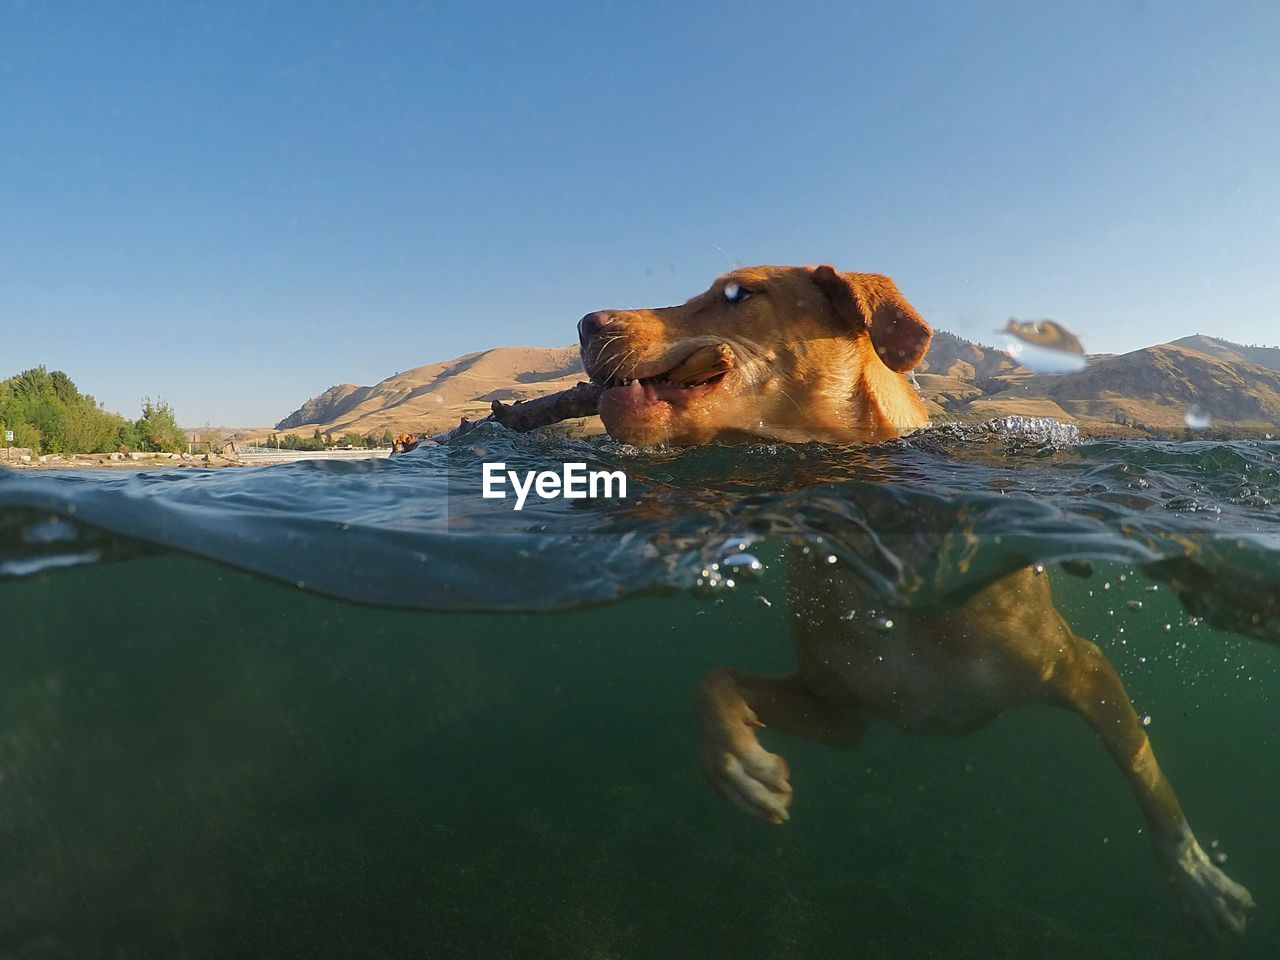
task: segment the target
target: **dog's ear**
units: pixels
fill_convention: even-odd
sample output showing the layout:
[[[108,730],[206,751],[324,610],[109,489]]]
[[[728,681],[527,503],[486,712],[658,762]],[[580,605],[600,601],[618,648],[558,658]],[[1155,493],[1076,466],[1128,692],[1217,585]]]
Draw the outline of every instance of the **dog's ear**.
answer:
[[[925,356],[932,334],[931,328],[905,299],[889,277],[877,274],[840,273],[827,264],[811,270],[811,278],[827,297],[837,316],[855,328],[865,328],[879,357],[892,370],[903,372],[913,369]]]

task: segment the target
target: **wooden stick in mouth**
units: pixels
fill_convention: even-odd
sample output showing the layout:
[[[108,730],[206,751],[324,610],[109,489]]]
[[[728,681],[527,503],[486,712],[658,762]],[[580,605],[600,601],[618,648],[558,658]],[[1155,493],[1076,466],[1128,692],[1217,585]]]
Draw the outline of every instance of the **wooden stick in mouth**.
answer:
[[[526,432],[573,418],[595,415],[602,388],[591,382],[579,382],[574,387],[535,399],[508,404],[498,400],[492,402],[490,415],[473,420],[462,417],[457,427],[428,438],[398,437],[393,449],[393,455],[411,450],[420,445],[440,445],[472,431],[482,423],[496,422],[516,432]]]

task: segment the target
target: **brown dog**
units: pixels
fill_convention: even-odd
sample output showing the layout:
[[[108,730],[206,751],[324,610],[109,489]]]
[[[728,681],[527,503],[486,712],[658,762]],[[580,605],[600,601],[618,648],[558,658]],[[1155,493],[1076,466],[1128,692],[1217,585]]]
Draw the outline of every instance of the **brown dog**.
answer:
[[[1195,839],[1116,671],[1097,646],[1074,635],[1053,605],[1047,576],[1032,568],[1010,575],[951,611],[900,615],[889,632],[847,614],[868,607],[858,580],[835,569],[793,564],[790,594],[797,672],[786,676],[757,676],[721,667],[704,676],[697,693],[701,765],[714,786],[740,809],[774,823],[786,821],[792,796],[787,762],[761,745],[755,731],[766,725],[833,744],[853,744],[869,722],[880,718],[908,731],[961,734],[982,728],[1011,705],[1043,702],[1075,711],[1094,729],[1127,778],[1149,825],[1161,865],[1193,913],[1213,933],[1243,931],[1253,898],[1212,863]],[[611,437],[634,444],[686,444],[766,438],[784,441],[870,442],[886,440],[927,424],[926,409],[905,375],[924,357],[932,331],[886,276],[839,272],[823,267],[763,267],[735,270],[680,307],[592,312],[579,322],[583,362],[593,381],[604,388],[598,410]]]

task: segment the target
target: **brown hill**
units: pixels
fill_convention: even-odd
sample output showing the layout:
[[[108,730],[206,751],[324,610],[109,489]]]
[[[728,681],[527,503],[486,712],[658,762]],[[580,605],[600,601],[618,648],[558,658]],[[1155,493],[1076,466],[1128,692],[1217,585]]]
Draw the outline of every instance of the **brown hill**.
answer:
[[[1196,335],[1171,341],[1171,346],[1182,347],[1235,363],[1246,362],[1280,371],[1280,347],[1272,347],[1253,345],[1243,345],[1203,335]]]
[[[924,360],[919,367],[916,373],[950,377],[969,382],[996,376],[1022,369],[1002,351],[967,340],[946,331],[936,331]]]
[[[1080,421],[1101,420],[1157,432],[1183,430],[1187,411],[1195,406],[1207,413],[1220,428],[1236,433],[1260,433],[1276,430],[1280,420],[1280,371],[1243,360],[1229,360],[1170,343],[1100,360],[1079,373],[1055,378],[1035,378],[1043,383],[1028,385],[1031,390],[1039,389]]]
[[[1090,435],[1178,434],[1184,431],[1187,410],[1194,406],[1210,413],[1217,433],[1253,435],[1280,432],[1280,348],[1246,347],[1201,335],[1120,355],[1094,355],[1084,371],[1062,375],[1038,375],[1014,363],[1002,352],[940,330],[916,376],[934,420],[975,420],[1010,414],[1052,417],[1077,424]],[[460,418],[486,415],[491,401],[527,399],[570,387],[584,377],[576,346],[559,348],[497,348],[401,372],[370,387],[345,384],[329,388],[280,422],[276,429],[309,434],[317,428],[324,432],[432,434],[454,426]],[[599,421],[594,418],[565,427],[575,432],[600,432]]]
[[[1212,338],[1196,336],[1119,355],[1094,355],[1085,370],[1065,375],[1034,374],[1020,368],[987,379],[944,388],[921,377],[922,388],[950,417],[974,420],[1010,413],[1052,417],[1074,422],[1089,434],[1179,434],[1186,430],[1187,411],[1197,407],[1212,418],[1214,431],[1221,434],[1252,435],[1277,432],[1280,421],[1280,348],[1245,347]],[[1250,360],[1249,356],[1277,363],[1276,367]]]
[[[469,354],[452,360],[416,367],[396,374],[368,388],[348,384],[336,386],[315,397],[277,424],[277,430],[308,433],[315,429],[336,434],[397,432],[436,433],[456,424],[460,416],[475,417],[487,414],[492,400],[522,400],[562,390],[584,378],[577,347],[549,348],[504,347]]]

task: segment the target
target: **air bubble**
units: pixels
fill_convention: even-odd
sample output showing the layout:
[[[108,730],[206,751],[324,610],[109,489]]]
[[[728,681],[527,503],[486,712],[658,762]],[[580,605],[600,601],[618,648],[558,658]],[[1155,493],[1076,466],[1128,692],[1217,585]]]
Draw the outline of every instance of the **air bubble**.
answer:
[[[728,575],[730,573],[736,578],[744,581],[758,578],[763,574],[765,567],[759,559],[750,553],[740,552],[726,557],[720,565]]]
[[[732,578],[723,578],[714,572],[707,576],[698,576],[692,588],[692,594],[699,599],[717,599],[727,592],[733,589],[736,584]]]

